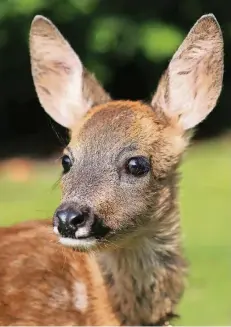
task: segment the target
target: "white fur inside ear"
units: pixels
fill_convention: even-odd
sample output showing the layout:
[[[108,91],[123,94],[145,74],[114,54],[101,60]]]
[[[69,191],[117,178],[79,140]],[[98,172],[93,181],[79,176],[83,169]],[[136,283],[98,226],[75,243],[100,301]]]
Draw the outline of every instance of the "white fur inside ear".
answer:
[[[71,128],[75,123],[77,121],[86,113],[89,108],[83,98],[82,89],[83,89],[82,82],[82,66],[79,60],[79,65],[74,65],[72,73],[70,69],[70,76],[67,76],[66,80],[68,80],[64,86],[63,84],[63,95],[58,105],[59,107],[60,114],[62,118],[62,126],[65,122],[65,127]]]
[[[153,98],[152,105],[156,104],[165,112],[167,116],[178,116],[180,125],[186,130],[192,128],[205,119],[215,106],[221,92],[223,77],[223,37],[218,23],[215,17],[210,14],[201,17],[192,28],[187,36],[173,57],[166,72],[161,80],[156,93]]]

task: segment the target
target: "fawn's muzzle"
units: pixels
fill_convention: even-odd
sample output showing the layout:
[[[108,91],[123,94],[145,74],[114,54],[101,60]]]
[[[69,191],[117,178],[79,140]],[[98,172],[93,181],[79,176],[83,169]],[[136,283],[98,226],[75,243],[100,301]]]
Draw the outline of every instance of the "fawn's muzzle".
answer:
[[[88,213],[77,211],[79,212],[77,212],[72,209],[63,210],[57,211],[56,216],[58,219],[58,225],[57,227],[60,234],[65,237],[72,237],[72,235],[70,235],[74,233],[78,230],[77,229],[84,225],[86,220],[88,216]]]
[[[61,237],[67,238],[78,239],[86,239],[90,237],[94,237],[95,239],[99,239],[105,236],[110,230],[109,228],[104,225],[102,220],[96,215],[93,212],[89,207],[77,208],[73,205],[62,205],[56,210],[53,221],[54,228],[56,228]]]

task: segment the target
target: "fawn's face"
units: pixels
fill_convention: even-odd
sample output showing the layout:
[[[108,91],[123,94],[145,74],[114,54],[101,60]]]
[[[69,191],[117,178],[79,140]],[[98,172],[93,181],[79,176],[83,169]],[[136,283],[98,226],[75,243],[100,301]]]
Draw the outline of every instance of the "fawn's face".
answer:
[[[91,248],[97,245],[107,245],[110,240],[130,241],[135,236],[158,228],[158,222],[170,209],[171,201],[174,197],[175,171],[181,156],[187,144],[186,131],[192,128],[204,119],[214,107],[221,91],[223,72],[223,41],[218,23],[212,15],[202,17],[194,26],[174,56],[160,82],[156,92],[150,104],[128,101],[112,101],[108,95],[82,65],[78,57],[53,24],[44,17],[37,16],[32,23],[30,38],[32,73],[35,85],[41,104],[54,120],[70,129],[71,139],[62,159],[63,170],[62,187],[62,201],[54,216],[54,231],[59,234],[61,243],[81,249]]]
[[[63,192],[62,203],[56,212],[54,223],[63,237],[85,238],[90,236],[97,238],[101,245],[105,239],[119,238],[128,233],[132,238],[134,233],[142,233],[142,227],[146,228],[149,223],[154,210],[158,208],[158,202],[164,190],[166,196],[170,196],[170,191],[166,195],[166,180],[173,175],[173,167],[178,161],[180,153],[183,149],[184,141],[180,138],[180,134],[155,116],[151,107],[137,102],[120,102],[112,101],[101,106],[97,106],[90,111],[72,132],[70,144],[65,150],[63,159],[64,173],[62,180],[62,188]],[[60,214],[65,220],[70,211],[76,226],[71,229],[66,229],[60,222]]]

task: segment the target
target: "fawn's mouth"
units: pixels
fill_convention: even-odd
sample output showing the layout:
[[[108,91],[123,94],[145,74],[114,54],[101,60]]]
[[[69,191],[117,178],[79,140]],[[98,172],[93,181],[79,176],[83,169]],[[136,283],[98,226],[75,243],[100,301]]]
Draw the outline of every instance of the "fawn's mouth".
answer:
[[[59,243],[67,247],[76,248],[82,250],[87,250],[95,246],[97,242],[97,239],[88,235],[84,235],[73,238],[73,237],[62,236],[58,230],[59,229],[55,226],[53,229],[54,233],[59,236]]]
[[[52,227],[55,234],[59,236],[59,243],[67,247],[70,247],[80,251],[87,251],[92,249],[93,248],[97,247],[103,243],[106,238],[106,237],[110,235],[111,229],[102,224],[100,220],[96,220],[92,225],[91,227],[89,226],[84,226],[76,230],[71,233],[67,232],[64,232],[61,230],[56,226]]]

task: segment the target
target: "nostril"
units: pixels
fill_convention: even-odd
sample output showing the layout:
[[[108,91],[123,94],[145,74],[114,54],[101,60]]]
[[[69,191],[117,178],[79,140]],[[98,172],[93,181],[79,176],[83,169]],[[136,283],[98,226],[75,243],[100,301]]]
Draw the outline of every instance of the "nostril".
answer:
[[[60,210],[56,212],[56,216],[55,220],[58,228],[64,229],[63,228],[68,229],[66,228],[76,229],[82,225],[85,221],[87,216],[87,213],[81,211],[77,211],[69,208],[69,209],[64,210]]]
[[[70,226],[74,228],[76,228],[83,224],[85,221],[85,215],[81,213],[77,214],[74,218],[73,216],[69,221]]]

